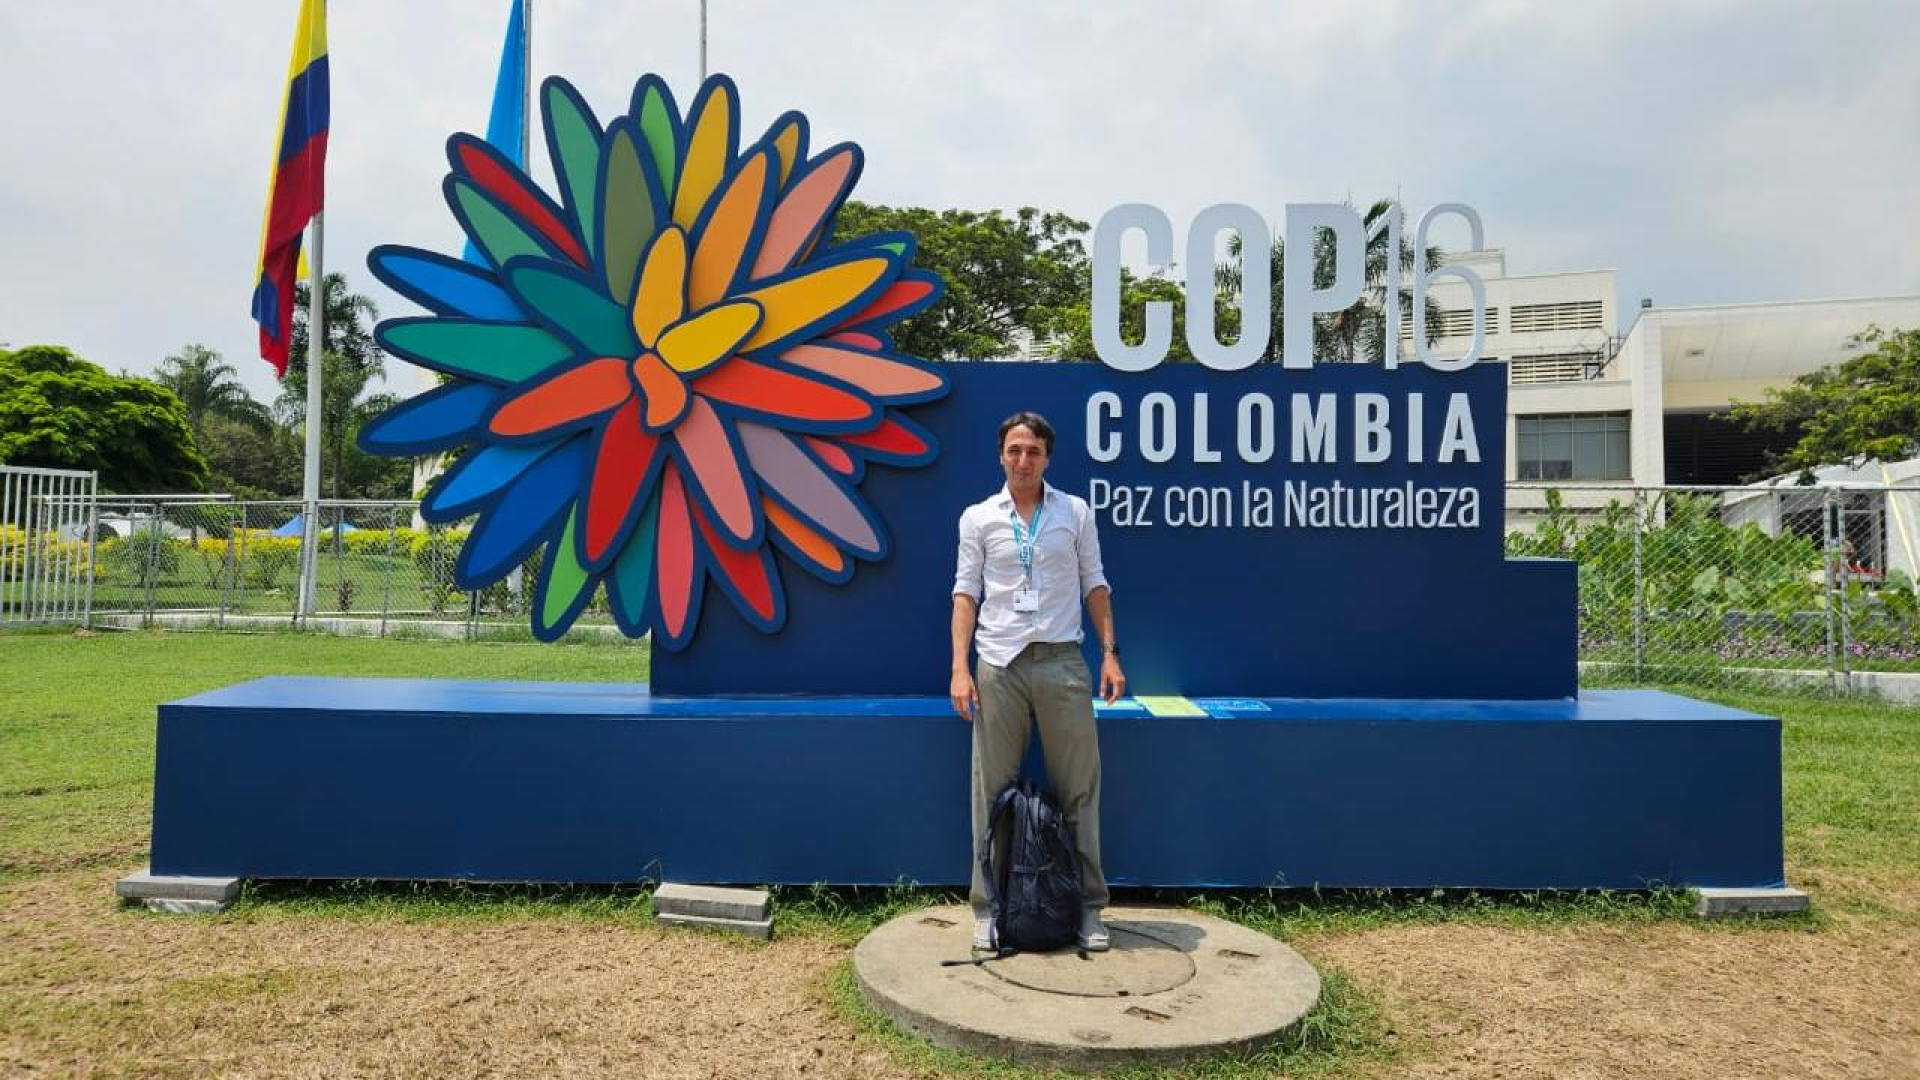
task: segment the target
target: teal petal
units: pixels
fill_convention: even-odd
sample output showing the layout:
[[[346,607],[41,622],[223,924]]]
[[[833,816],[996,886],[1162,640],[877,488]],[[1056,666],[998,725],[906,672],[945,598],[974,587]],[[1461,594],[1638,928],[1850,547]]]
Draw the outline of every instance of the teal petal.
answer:
[[[453,200],[470,239],[496,268],[503,267],[509,259],[526,255],[555,261],[564,258],[547,246],[516,217],[471,182],[461,177],[448,179]]]
[[[641,632],[655,564],[660,497],[656,486],[639,521],[635,525],[615,561],[608,579],[609,595],[622,619],[626,633],[635,637]]]
[[[591,355],[600,356],[630,357],[636,353],[638,346],[628,311],[574,275],[553,270],[535,262],[519,262],[506,269],[506,280],[509,288],[524,304],[547,322],[579,342]]]
[[[597,258],[597,204],[595,187],[599,172],[599,147],[602,134],[599,124],[585,104],[563,80],[550,79],[545,88],[546,117],[555,170],[566,195],[566,203],[579,225],[579,233],[589,246],[589,255]]]
[[[573,357],[573,347],[541,327],[439,318],[392,319],[379,324],[375,339],[386,350],[405,359],[436,370],[496,384],[510,385],[524,382]]]

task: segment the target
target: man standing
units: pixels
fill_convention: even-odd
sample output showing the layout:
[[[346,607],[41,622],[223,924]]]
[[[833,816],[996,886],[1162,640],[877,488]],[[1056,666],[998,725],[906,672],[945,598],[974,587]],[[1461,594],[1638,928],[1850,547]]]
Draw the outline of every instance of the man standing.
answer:
[[[1052,427],[1038,414],[1021,411],[999,425],[999,455],[1007,486],[961,514],[956,577],[953,592],[951,705],[972,722],[972,821],[975,846],[970,898],[976,922],[975,948],[995,948],[978,848],[995,796],[1017,777],[1033,720],[1037,719],[1048,775],[1065,817],[1074,827],[1084,881],[1079,945],[1100,952],[1111,944],[1100,914],[1109,896],[1100,862],[1099,823],[1100,766],[1089,673],[1081,652],[1083,601],[1103,645],[1099,692],[1109,704],[1125,692],[1108,586],[1103,573],[1096,524],[1087,502],[1043,483],[1055,438]],[[978,683],[967,667],[970,642],[978,650]]]

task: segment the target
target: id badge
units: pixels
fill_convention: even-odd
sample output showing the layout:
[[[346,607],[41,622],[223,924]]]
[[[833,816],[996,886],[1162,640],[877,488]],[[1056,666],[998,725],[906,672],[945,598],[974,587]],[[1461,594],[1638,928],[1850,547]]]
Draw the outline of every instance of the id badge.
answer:
[[[1031,613],[1039,611],[1039,598],[1037,589],[1030,587],[1015,589],[1012,595],[1012,606],[1014,611],[1020,613]]]

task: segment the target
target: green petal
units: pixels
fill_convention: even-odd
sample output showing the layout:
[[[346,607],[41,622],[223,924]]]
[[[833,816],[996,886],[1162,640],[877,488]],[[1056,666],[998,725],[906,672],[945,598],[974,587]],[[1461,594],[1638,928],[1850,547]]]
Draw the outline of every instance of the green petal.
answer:
[[[636,146],[629,131],[623,125],[614,135],[604,163],[605,216],[602,249],[609,297],[632,298],[641,256],[656,227],[654,204]]]
[[[602,133],[597,121],[572,95],[563,92],[558,85],[550,84],[546,89],[547,123],[558,151],[554,164],[559,178],[566,191],[568,205],[578,222],[581,235],[587,240],[590,256],[598,256],[592,249],[599,234],[596,222],[596,189],[599,167],[599,145]]]
[[[630,614],[638,615],[644,612],[655,562],[660,497],[656,489],[613,565],[612,573],[623,600]]]
[[[508,269],[508,284],[517,297],[552,324],[562,328],[593,354],[599,356],[630,357],[637,352],[638,344],[634,339],[631,319],[625,307],[615,304],[595,289],[573,276],[555,272],[539,265],[522,263]]]
[[[676,186],[677,170],[677,148],[675,134],[675,121],[664,97],[657,87],[649,87],[642,101],[638,117],[641,132],[653,157],[657,175],[665,189],[663,193],[670,202]]]
[[[542,572],[546,578],[542,604],[536,614],[538,622],[535,630],[546,636],[555,636],[565,630],[572,620],[567,618],[568,611],[593,584],[594,580],[580,563],[575,546],[577,512],[571,507],[564,516],[565,526],[559,541],[548,544],[543,559]]]
[[[395,319],[381,324],[375,336],[384,349],[439,370],[498,384],[516,384],[537,376],[574,355],[571,346],[541,327],[437,318]]]
[[[507,260],[517,256],[528,255],[546,259],[556,259],[555,254],[488,195],[464,178],[454,178],[453,182],[455,199],[464,216],[469,236],[496,268],[503,266]]]

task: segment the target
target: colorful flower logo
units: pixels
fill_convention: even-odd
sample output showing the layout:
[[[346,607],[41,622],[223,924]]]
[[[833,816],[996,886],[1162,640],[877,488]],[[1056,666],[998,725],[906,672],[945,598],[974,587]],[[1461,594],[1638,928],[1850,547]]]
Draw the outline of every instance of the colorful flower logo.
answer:
[[[649,75],[636,84],[630,112],[602,127],[571,84],[552,78],[541,88],[545,137],[558,183],[558,202],[484,141],[462,134],[449,139],[445,198],[480,258],[472,263],[419,249],[383,245],[368,256],[374,275],[433,314],[381,322],[376,337],[388,352],[445,375],[445,385],[394,407],[360,436],[369,452],[402,455],[461,451],[421,504],[430,523],[478,518],[454,566],[457,587],[474,590],[500,580],[545,544],[531,615],[535,635],[553,641],[576,620],[602,582],[619,628],[678,649],[693,638],[709,576],[752,626],[771,633],[786,619],[777,550],[796,566],[832,584],[850,579],[857,560],[883,560],[889,537],[858,489],[867,463],[922,466],[935,457],[936,441],[897,410],[945,395],[948,381],[933,366],[894,350],[885,328],[935,302],[943,287],[936,275],[910,267],[916,242],[905,232],[844,239],[834,233],[835,217],[862,171],[862,151],[846,142],[810,156],[806,118],[790,111],[744,151],[739,148],[738,92],[729,78],[709,78],[684,121],[663,80]]]

